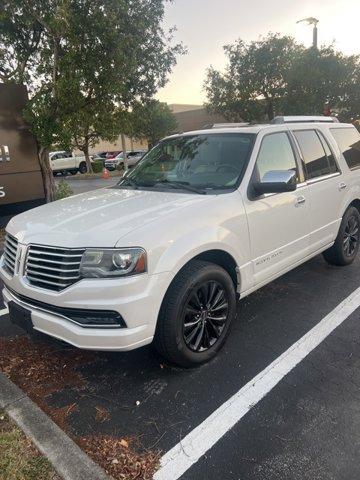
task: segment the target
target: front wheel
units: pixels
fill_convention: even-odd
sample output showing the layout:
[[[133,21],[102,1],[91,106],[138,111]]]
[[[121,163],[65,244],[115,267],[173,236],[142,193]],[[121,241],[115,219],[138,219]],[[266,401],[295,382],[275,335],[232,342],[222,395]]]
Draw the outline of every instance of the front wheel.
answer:
[[[351,264],[355,259],[359,249],[360,237],[360,215],[358,209],[352,206],[348,208],[343,217],[335,243],[332,247],[324,252],[323,255],[326,261],[331,264],[341,266],[345,266]]]
[[[232,321],[236,314],[236,294],[233,282],[229,274],[221,266],[200,260],[193,260],[180,271],[173,281],[166,294],[160,312],[154,342],[155,346],[159,353],[171,362],[185,368],[194,367],[207,362],[215,357],[224,344]]]

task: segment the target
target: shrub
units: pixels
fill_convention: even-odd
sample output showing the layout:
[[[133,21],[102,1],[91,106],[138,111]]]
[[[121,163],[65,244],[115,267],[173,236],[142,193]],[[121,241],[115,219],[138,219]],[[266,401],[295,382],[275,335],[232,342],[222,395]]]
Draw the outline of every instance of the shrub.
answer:
[[[101,161],[96,161],[92,163],[92,167],[93,173],[98,173],[102,172],[103,168],[103,162]]]
[[[56,200],[59,200],[70,196],[73,195],[73,192],[68,183],[64,180],[60,180],[60,181],[56,188],[55,197]]]

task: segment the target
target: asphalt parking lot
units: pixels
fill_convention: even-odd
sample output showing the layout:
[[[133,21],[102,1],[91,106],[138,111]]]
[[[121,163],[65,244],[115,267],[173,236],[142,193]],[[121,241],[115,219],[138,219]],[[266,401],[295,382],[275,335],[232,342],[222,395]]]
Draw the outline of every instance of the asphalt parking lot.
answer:
[[[181,471],[181,464],[174,462],[171,476],[161,469],[156,478],[170,480],[177,478],[192,480],[204,479],[243,480],[354,480],[360,478],[359,454],[360,450],[360,394],[359,309],[354,308],[346,314],[342,323],[314,348],[303,354],[301,361],[276,383],[263,398],[248,406],[249,411],[233,421],[233,426],[215,442],[205,435],[199,448],[205,453],[194,462],[186,438],[195,428],[207,423],[209,416],[256,377],[332,312],[359,287],[359,260],[347,268],[329,266],[319,256],[241,301],[238,310],[238,316],[225,347],[217,358],[209,364],[193,370],[183,370],[168,365],[148,347],[129,353],[98,353],[92,363],[79,368],[85,381],[83,388],[69,387],[49,395],[44,401],[55,409],[74,403],[77,407],[67,418],[70,432],[78,437],[96,433],[138,438],[139,449],[160,449],[164,454],[179,445],[184,462],[189,464]],[[11,336],[21,333],[12,326],[6,314],[0,317],[0,336]],[[109,413],[104,422],[96,422],[96,413],[100,407]],[[61,343],[51,340],[55,346]]]
[[[78,174],[74,176],[55,176],[55,183],[58,184],[61,180],[65,180],[69,185],[74,194],[86,193],[85,192],[115,185],[119,181],[121,177],[110,177],[109,179],[97,178],[82,178],[81,174]]]

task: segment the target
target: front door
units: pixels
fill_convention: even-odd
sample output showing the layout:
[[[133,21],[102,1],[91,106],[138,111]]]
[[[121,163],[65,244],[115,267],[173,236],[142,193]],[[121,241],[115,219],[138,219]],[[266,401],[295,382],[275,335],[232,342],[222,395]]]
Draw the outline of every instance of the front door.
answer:
[[[260,136],[258,140],[260,145],[251,181],[256,179],[261,180],[267,172],[277,170],[293,170],[297,172],[297,187],[295,191],[263,195],[257,198],[246,198],[245,205],[248,221],[254,278],[255,285],[269,280],[289,268],[308,255],[309,247],[309,234],[310,230],[309,217],[308,186],[303,182],[303,174],[295,153],[288,131],[281,131]]]

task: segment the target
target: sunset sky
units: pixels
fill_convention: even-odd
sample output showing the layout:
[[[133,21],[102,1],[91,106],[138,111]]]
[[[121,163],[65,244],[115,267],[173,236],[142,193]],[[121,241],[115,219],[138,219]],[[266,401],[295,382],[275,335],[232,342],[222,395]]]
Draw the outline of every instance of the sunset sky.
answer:
[[[206,70],[211,65],[222,70],[227,62],[222,47],[240,38],[246,41],[254,40],[270,31],[293,35],[299,41],[310,47],[312,39],[312,27],[302,24],[296,24],[297,20],[311,16],[319,19],[319,44],[328,44],[334,42],[337,48],[348,54],[360,53],[360,0],[260,0],[256,1],[242,0],[175,0],[166,6],[165,27],[177,26],[175,39],[182,42],[188,49],[188,54],[180,58],[166,87],[159,92],[158,97],[161,101],[172,103],[201,104],[205,99],[203,88]]]

